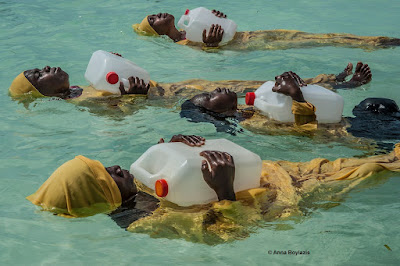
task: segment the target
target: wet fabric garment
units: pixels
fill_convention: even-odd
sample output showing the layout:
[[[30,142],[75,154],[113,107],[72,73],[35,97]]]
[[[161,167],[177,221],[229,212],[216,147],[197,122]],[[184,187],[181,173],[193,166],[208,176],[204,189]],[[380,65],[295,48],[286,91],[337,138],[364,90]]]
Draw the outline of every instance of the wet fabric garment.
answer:
[[[222,88],[227,88],[239,94],[254,91],[267,81],[253,80],[229,80],[211,81],[199,79],[192,79],[183,81],[170,83],[156,82],[152,82],[148,95],[151,97],[171,97],[176,96],[190,98],[201,92],[210,92],[219,87]],[[328,89],[333,90],[334,86],[337,82],[335,74],[321,74],[313,78],[303,79],[308,84],[317,84]]]
[[[113,211],[121,205],[121,194],[117,185],[105,168],[99,161],[89,159],[83,156],[78,156],[60,166],[43,184],[35,193],[26,198],[34,204],[40,206],[44,210],[49,211],[61,216],[70,218],[91,216],[100,213],[105,213]]]
[[[369,187],[378,183],[391,171],[400,172],[400,147],[398,143],[393,151],[389,154],[360,159],[356,158],[342,158],[332,161],[320,158],[307,162],[271,161],[264,161],[260,181],[260,187],[236,193],[237,202],[221,201],[206,205],[188,207],[184,208],[162,200],[159,208],[150,216],[137,220],[128,227],[129,232],[144,233],[156,238],[181,238],[190,241],[211,244],[221,243],[247,237],[263,221],[272,221],[278,219],[296,218],[302,215],[301,206],[309,201],[323,201],[336,200],[355,187]],[[142,188],[150,193],[155,193],[147,188]]]
[[[400,45],[400,39],[381,36],[359,36],[351,34],[339,33],[329,33],[325,34],[319,33],[310,33],[294,30],[277,29],[279,30],[265,30],[253,31],[237,32],[232,40],[228,43],[220,47],[221,49],[234,50],[276,50],[296,48],[309,48],[325,46],[334,46],[354,48],[360,48],[370,50]],[[146,17],[141,23],[132,25],[133,29],[139,34],[144,35],[159,36],[149,24]],[[187,40],[177,41],[178,44],[196,47],[203,48],[204,44],[194,42]]]
[[[139,35],[156,36],[160,35],[150,26],[150,25],[148,21],[148,16],[146,16],[141,22],[140,24],[133,24],[132,27],[136,33],[141,34]]]
[[[296,48],[311,48],[325,46],[334,46],[354,48],[360,48],[368,50],[400,45],[400,39],[380,36],[359,36],[351,34],[339,33],[329,33],[325,34],[315,33],[310,33],[294,30],[288,30],[280,29],[278,30],[265,30],[255,31],[237,32],[233,39],[228,43],[220,47],[220,49],[233,50],[276,50]],[[176,43],[196,47],[202,47],[203,44],[185,40]]]
[[[16,97],[26,95],[28,94],[33,96],[34,97],[39,97],[43,96],[29,81],[25,76],[23,71],[14,79],[9,89],[9,92],[12,97]]]
[[[93,98],[104,97],[113,95],[113,93],[107,91],[99,90],[98,90],[91,86],[83,86],[82,89],[83,89],[82,94],[78,97],[70,100],[73,101],[77,101],[77,102],[85,100],[89,98]]]
[[[293,100],[292,103],[292,112],[294,116],[295,124],[295,125],[299,126],[310,123],[314,123],[317,122],[316,119],[316,114],[315,116],[316,109],[314,105],[308,102],[298,102]]]

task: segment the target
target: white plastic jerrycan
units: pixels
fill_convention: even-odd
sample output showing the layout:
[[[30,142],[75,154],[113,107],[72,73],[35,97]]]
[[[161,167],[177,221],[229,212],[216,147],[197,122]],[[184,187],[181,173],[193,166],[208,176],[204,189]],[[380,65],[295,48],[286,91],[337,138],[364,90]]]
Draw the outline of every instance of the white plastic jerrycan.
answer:
[[[291,111],[292,103],[291,97],[272,91],[272,89],[276,82],[268,81],[261,86],[254,92],[250,92],[246,94],[246,104],[253,105],[264,115],[272,119],[282,122],[294,122],[294,116]],[[309,85],[301,87],[301,90],[306,101],[312,103],[316,108],[316,118],[319,123],[337,123],[341,121],[344,104],[342,96],[318,85]]]
[[[86,70],[85,74],[85,78],[95,89],[100,90],[108,91],[114,94],[120,94],[119,86],[121,81],[124,83],[125,90],[129,89],[129,83],[128,78],[132,76],[137,77],[144,80],[145,83],[149,83],[150,79],[149,73],[132,62],[124,58],[102,50],[99,50],[93,53]]]
[[[184,15],[180,19],[177,24],[180,28],[186,31],[186,38],[191,41],[196,42],[203,42],[202,35],[204,29],[207,29],[207,35],[212,24],[220,24],[224,32],[221,44],[224,44],[232,40],[236,32],[237,26],[235,22],[229,19],[225,18],[220,18],[214,15],[211,10],[209,10],[203,7],[199,7],[191,10],[187,9]]]
[[[201,151],[208,150],[213,150],[227,152],[233,157],[235,167],[234,190],[236,192],[252,188],[259,187],[261,174],[262,162],[259,156],[240,146],[232,142],[225,139],[217,139],[213,140],[206,140],[205,145],[198,147],[191,147],[183,143],[164,143],[155,145],[150,148],[137,160],[130,166],[130,171],[136,179],[155,192],[158,196],[181,206],[186,206],[209,203],[218,199],[215,191],[207,185],[203,177],[201,169],[202,161],[206,159],[199,155]]]

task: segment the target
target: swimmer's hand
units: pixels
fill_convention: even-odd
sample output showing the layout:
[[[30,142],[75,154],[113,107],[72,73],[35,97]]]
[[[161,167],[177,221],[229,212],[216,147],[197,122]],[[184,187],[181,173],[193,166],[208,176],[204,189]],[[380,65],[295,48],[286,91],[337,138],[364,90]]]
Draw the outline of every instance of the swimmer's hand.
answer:
[[[203,30],[203,43],[208,47],[218,47],[218,45],[221,41],[223,36],[224,31],[220,25],[216,24],[217,25],[212,24],[207,35],[206,29]]]
[[[122,57],[122,55],[118,53],[114,52],[109,52],[120,57]]]
[[[189,146],[194,147],[199,147],[205,144],[205,138],[201,137],[202,136],[190,135],[184,135],[180,134],[178,135],[174,135],[169,142],[181,142]],[[158,143],[163,143],[165,142],[163,138],[161,138]]]
[[[233,187],[233,185],[235,174],[235,167],[233,157],[229,154],[225,152],[213,151],[203,151],[199,154],[207,159],[202,161],[201,170],[203,174],[203,177],[206,182],[216,193],[218,197],[219,201],[224,200],[228,200],[235,201],[236,199]]]
[[[134,77],[132,76],[128,78],[129,82],[129,89],[126,91],[124,87],[124,85],[121,81],[120,84],[119,89],[121,93],[121,95],[132,94],[140,94],[147,95],[148,91],[150,87],[150,84],[146,84],[143,79],[139,79],[138,77]]]
[[[216,16],[220,18],[227,18],[227,15],[217,10],[213,9],[212,12]]]
[[[350,82],[354,82],[362,84],[366,84],[371,81],[372,77],[372,74],[368,64],[363,64],[362,62],[358,62],[356,66],[355,72],[352,78],[351,78]]]
[[[305,102],[302,92],[300,88],[302,86],[307,86],[307,84],[295,73],[291,71],[289,71],[275,77],[275,85],[272,89],[272,91],[283,94],[289,96],[294,100],[298,102]]]

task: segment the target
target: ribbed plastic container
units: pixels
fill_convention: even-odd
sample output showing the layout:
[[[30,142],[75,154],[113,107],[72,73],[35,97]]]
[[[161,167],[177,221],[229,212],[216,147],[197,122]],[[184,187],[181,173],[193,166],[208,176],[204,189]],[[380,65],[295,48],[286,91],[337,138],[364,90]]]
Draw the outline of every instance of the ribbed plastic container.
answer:
[[[147,83],[150,81],[150,77],[149,73],[132,62],[124,58],[102,50],[99,50],[93,53],[86,70],[85,74],[85,78],[95,89],[100,90],[108,91],[114,94],[120,94],[119,86],[121,80],[124,84],[125,90],[129,89],[129,83],[128,78],[132,76],[142,79]]]
[[[262,162],[259,156],[252,152],[232,142],[225,139],[216,139],[214,140],[206,140],[205,145],[198,147],[191,147],[182,143],[164,143],[155,145],[150,148],[136,161],[131,166],[130,171],[136,179],[149,188],[155,190],[157,195],[165,199],[181,206],[187,206],[212,202],[217,200],[217,196],[214,190],[210,188],[204,180],[201,169],[202,162],[205,158],[199,155],[201,151],[208,150],[213,150],[227,152],[233,157],[235,166],[234,192],[259,187],[261,174]]]
[[[246,93],[246,104],[253,105],[264,115],[272,119],[282,122],[294,122],[294,116],[291,111],[292,103],[291,97],[272,91],[275,83],[271,81],[268,81],[258,88],[255,92]],[[309,85],[301,87],[301,90],[305,100],[313,104],[316,108],[316,116],[318,123],[337,123],[341,121],[344,104],[342,96],[318,85]]]
[[[186,10],[185,14],[181,17],[177,24],[179,28],[180,28],[186,31],[186,38],[191,41],[196,42],[203,42],[202,35],[204,29],[208,30],[207,31],[207,35],[212,24],[220,24],[224,32],[222,40],[220,44],[225,44],[231,40],[232,40],[236,32],[237,26],[235,22],[229,19],[225,18],[220,18],[214,15],[211,10],[209,10],[203,7],[199,7],[191,10]]]

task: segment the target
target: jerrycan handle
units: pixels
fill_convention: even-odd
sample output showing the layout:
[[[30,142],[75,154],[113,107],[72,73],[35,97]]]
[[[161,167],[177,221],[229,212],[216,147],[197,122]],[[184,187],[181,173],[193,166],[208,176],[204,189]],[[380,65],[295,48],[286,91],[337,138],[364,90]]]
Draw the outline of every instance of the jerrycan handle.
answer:
[[[139,180],[147,186],[153,189],[155,187],[153,187],[156,181],[163,178],[161,174],[162,173],[152,173],[143,168],[139,166],[135,166],[134,172],[132,169],[132,165],[130,173],[134,174],[133,175],[139,176],[141,177],[137,179]]]
[[[181,17],[177,24],[179,28],[181,28],[186,31],[186,30],[189,26],[191,24],[191,20],[189,14],[190,10],[188,8],[185,12],[185,14],[181,16]]]

